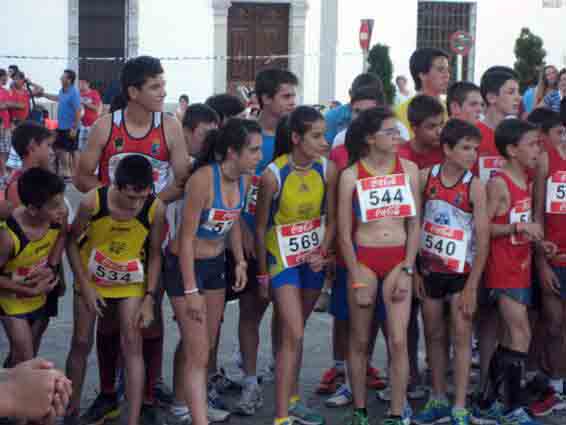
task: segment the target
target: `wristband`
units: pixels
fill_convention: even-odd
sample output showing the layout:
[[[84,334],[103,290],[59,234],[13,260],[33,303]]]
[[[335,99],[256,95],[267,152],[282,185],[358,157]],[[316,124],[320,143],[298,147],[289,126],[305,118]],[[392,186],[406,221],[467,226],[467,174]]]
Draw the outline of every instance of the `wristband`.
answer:
[[[351,284],[351,286],[354,290],[355,289],[365,288],[369,286],[368,284],[360,282],[355,282]]]
[[[185,289],[184,292],[185,295],[191,295],[196,294],[200,292],[200,290],[197,286],[197,288],[189,289]]]
[[[269,284],[270,278],[269,274],[259,274],[261,275],[256,275],[256,278],[259,284],[263,286],[268,286]]]
[[[154,292],[147,290],[145,293],[146,297],[148,295],[155,300],[156,298],[156,296]]]

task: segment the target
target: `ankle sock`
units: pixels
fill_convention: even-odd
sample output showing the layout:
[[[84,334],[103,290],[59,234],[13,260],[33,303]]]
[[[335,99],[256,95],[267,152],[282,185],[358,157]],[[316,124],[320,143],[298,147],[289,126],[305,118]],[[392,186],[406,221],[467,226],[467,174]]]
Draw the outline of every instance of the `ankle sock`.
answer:
[[[344,373],[345,371],[345,363],[347,363],[343,360],[335,360],[334,365],[335,369],[339,372]]]

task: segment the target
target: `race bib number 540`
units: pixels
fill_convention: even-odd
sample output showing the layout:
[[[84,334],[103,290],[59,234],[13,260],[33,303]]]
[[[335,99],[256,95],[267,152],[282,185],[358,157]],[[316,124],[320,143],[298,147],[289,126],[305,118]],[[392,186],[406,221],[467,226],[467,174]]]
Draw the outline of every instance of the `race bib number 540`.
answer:
[[[283,263],[285,268],[294,267],[299,265],[305,262],[308,255],[319,249],[324,237],[324,217],[312,220],[293,224],[277,226],[276,230],[279,248]]]
[[[363,222],[369,222],[385,218],[401,218],[414,216],[416,212],[415,205],[409,182],[409,176],[405,174],[395,174],[397,175],[377,176],[361,179],[356,182],[357,193],[361,212],[361,218]]]
[[[464,270],[467,252],[468,242],[466,233],[461,229],[456,229],[448,226],[435,224],[425,221],[421,235],[421,253],[425,256],[440,260],[449,271],[455,273],[462,273]]]
[[[93,280],[97,285],[104,286],[110,286],[127,285],[137,283],[142,283],[144,280],[144,271],[140,259],[131,260],[124,262],[115,262],[97,250],[94,250],[91,255],[88,268]]]

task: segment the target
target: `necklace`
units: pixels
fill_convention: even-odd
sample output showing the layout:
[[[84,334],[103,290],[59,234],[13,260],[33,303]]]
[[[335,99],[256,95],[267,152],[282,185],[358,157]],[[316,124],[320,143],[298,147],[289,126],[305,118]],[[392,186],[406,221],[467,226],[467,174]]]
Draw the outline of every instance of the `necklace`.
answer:
[[[309,192],[309,188],[305,181],[305,176],[301,173],[304,172],[309,171],[312,167],[314,161],[312,161],[306,166],[298,166],[293,160],[292,156],[290,154],[289,157],[289,162],[294,171],[298,171],[296,173],[299,177],[301,181],[300,187],[299,188],[299,192]]]

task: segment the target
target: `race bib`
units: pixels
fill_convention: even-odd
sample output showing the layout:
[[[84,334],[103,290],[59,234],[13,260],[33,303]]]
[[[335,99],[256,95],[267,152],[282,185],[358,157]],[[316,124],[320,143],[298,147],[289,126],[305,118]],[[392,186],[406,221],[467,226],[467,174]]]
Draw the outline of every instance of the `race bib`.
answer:
[[[531,199],[524,199],[516,204],[510,211],[509,215],[511,224],[516,223],[531,223]],[[514,245],[519,245],[529,243],[528,238],[523,234],[515,234],[515,233],[511,235],[511,243]]]
[[[401,218],[414,216],[416,212],[415,205],[409,181],[409,176],[405,174],[395,174],[397,175],[378,176],[361,179],[356,182],[357,193],[361,212],[361,220],[365,223],[385,218]]]
[[[505,159],[500,156],[484,156],[478,158],[479,166],[479,173],[480,181],[485,184],[493,175],[503,167],[505,163]]]
[[[279,249],[283,262],[285,268],[294,267],[299,265],[305,262],[308,255],[319,249],[324,237],[325,226],[323,217],[312,220],[286,225],[281,225],[276,227],[276,231]]]
[[[260,176],[254,175],[252,178],[246,197],[244,212],[250,215],[255,216],[260,180]]]
[[[232,227],[234,223],[240,215],[240,210],[224,210],[211,208],[209,212],[209,216],[207,221],[201,225],[203,228],[220,236],[224,235],[229,232]]]
[[[35,271],[47,265],[48,258],[46,257],[37,263],[32,266],[24,267],[17,267],[12,273],[11,279],[16,282],[25,283],[25,280]]]
[[[440,225],[425,221],[421,235],[421,241],[420,248],[423,256],[440,260],[443,264],[450,272],[459,273],[463,273],[466,261],[468,245],[468,236],[464,230],[442,225]]]
[[[552,176],[547,179],[546,204],[546,213],[553,214],[566,214],[566,171],[557,171]]]
[[[93,280],[97,285],[104,286],[113,286],[126,285],[140,283],[144,282],[144,271],[142,263],[139,259],[131,260],[124,262],[115,262],[99,251],[93,250],[89,261],[88,268],[90,274]]]

